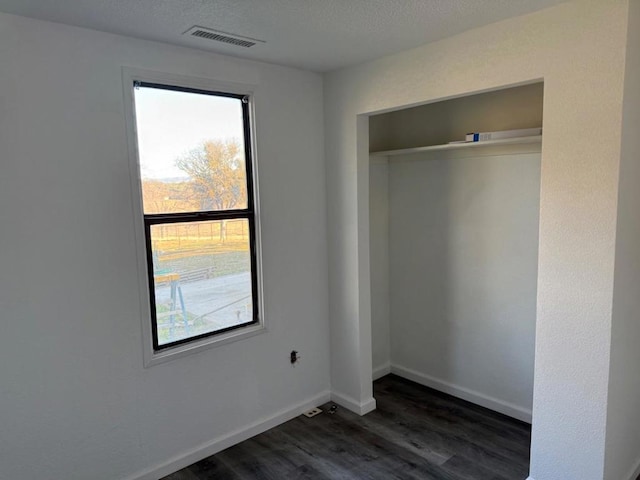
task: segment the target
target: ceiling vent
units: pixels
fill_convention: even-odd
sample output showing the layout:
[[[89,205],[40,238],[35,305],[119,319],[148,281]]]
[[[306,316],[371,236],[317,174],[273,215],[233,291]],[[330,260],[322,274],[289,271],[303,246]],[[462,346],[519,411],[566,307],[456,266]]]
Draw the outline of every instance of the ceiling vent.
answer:
[[[195,26],[184,32],[184,35],[191,36],[224,43],[247,48],[251,47],[259,43],[266,43],[265,41],[237,35],[198,26]]]

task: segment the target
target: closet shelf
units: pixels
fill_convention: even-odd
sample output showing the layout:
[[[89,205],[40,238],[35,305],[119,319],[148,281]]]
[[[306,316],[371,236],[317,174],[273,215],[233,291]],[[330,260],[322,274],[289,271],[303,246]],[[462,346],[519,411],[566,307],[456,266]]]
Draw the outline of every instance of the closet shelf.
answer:
[[[370,152],[370,156],[394,156],[417,153],[444,150],[455,150],[469,148],[474,148],[486,146],[494,146],[509,145],[526,144],[541,143],[542,139],[542,135],[537,136],[531,136],[492,140],[483,141],[477,142],[459,143],[436,145],[393,150]]]

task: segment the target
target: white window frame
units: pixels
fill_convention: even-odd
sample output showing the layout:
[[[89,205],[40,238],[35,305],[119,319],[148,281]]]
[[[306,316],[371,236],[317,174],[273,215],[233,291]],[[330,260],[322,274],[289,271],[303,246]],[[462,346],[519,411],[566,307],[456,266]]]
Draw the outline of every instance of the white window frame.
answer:
[[[127,67],[122,67],[122,73],[129,160],[129,169],[133,209],[136,250],[136,263],[139,286],[140,312],[143,347],[143,364],[147,367],[192,354],[217,346],[237,341],[266,332],[263,288],[262,259],[259,196],[258,167],[255,137],[255,85],[221,82],[211,79],[186,76]],[[140,171],[137,141],[134,89],[134,82],[152,83],[210,91],[215,91],[246,95],[249,100],[249,116],[251,136],[250,140],[251,150],[255,223],[255,234],[258,322],[250,325],[160,350],[154,350],[150,298],[151,292],[148,278],[146,245]]]

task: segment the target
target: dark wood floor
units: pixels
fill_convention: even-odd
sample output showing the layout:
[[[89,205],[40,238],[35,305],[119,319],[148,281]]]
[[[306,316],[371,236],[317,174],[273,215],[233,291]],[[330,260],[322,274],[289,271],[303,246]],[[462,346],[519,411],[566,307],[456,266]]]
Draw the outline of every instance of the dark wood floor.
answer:
[[[317,479],[522,480],[526,478],[529,464],[530,430],[529,425],[392,375],[388,375],[373,384],[378,409],[361,418],[341,407],[333,414],[326,413],[331,404],[323,405],[324,413],[312,418],[299,417],[171,475],[163,480],[256,479],[282,480],[299,479]]]

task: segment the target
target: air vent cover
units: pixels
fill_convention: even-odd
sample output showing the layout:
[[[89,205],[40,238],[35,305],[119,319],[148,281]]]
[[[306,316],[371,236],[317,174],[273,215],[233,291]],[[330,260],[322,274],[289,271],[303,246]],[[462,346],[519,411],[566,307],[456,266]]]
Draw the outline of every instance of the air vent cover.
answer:
[[[229,44],[242,47],[248,48],[260,43],[266,43],[265,41],[237,35],[198,26],[195,26],[183,33],[187,35],[205,39]]]

